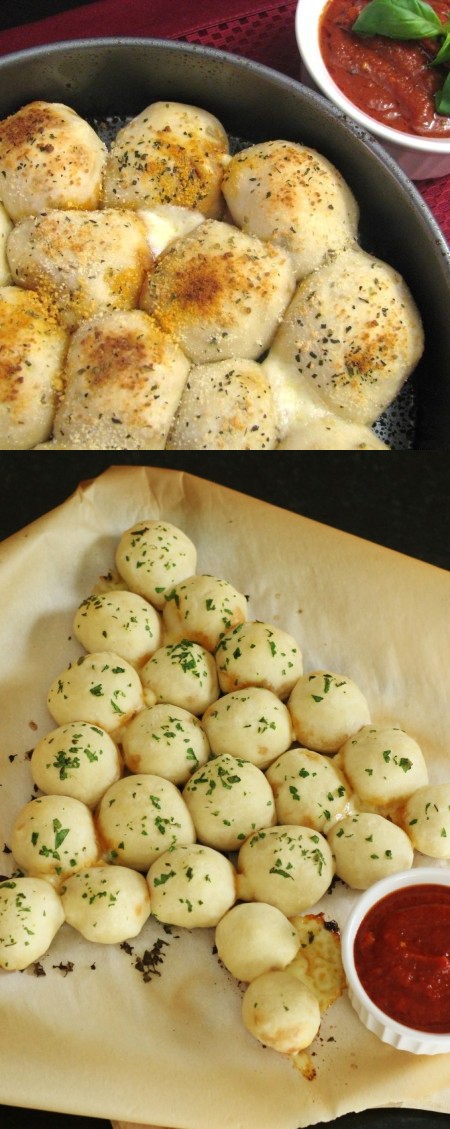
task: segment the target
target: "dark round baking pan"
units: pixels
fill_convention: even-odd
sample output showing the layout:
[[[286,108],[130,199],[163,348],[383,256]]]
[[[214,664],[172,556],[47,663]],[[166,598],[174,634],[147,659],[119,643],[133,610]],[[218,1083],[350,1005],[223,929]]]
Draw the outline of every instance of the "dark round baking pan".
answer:
[[[168,99],[199,105],[217,115],[231,136],[249,142],[280,138],[295,140],[314,146],[337,166],[352,189],[360,205],[360,242],[366,249],[394,266],[406,279],[423,318],[426,341],[425,353],[408,388],[406,438],[391,445],[421,449],[450,449],[450,251],[440,229],[416,188],[377,142],[322,97],[293,80],[259,64],[211,48],[153,39],[109,38],[65,42],[14,53],[0,59],[0,118],[36,98],[65,102],[93,122],[116,118],[121,121],[155,100]]]

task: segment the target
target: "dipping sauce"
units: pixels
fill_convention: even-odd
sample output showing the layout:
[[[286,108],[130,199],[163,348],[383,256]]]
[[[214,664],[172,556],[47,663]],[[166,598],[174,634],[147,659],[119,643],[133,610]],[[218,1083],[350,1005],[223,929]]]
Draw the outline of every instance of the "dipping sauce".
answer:
[[[442,43],[442,38],[414,41],[393,40],[379,35],[368,38],[356,35],[351,29],[360,12],[367,6],[368,0],[329,0],[321,19],[320,32],[320,49],[327,69],[338,87],[357,107],[378,121],[396,130],[433,138],[450,138],[450,117],[438,114],[435,109],[434,95],[443,85],[448,74],[446,67],[433,67],[431,63]],[[442,21],[448,20],[450,0],[427,0]]]
[[[400,889],[387,895],[368,911],[357,932],[354,944],[354,954],[356,970],[364,989],[375,1004],[387,1015],[405,1025],[422,1031],[446,1034],[450,1032],[450,887],[437,884],[418,884]]]

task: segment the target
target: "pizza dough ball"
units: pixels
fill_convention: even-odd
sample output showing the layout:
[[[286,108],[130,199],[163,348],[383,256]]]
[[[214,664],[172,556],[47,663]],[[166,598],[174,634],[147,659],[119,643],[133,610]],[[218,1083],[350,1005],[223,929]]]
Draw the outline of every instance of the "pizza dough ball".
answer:
[[[14,223],[27,215],[33,215],[51,208],[69,208],[75,211],[98,206],[102,193],[102,174],[107,155],[107,148],[92,126],[68,106],[62,103],[34,100],[0,122],[0,198]]]
[[[279,431],[277,414],[270,385],[266,378],[262,364],[251,359],[232,356],[220,361],[191,366],[166,444],[166,450],[270,450],[276,448]]]
[[[150,692],[153,697],[153,702],[169,702],[197,715],[203,714],[210,704],[216,700],[219,695],[219,688],[216,667],[213,656],[197,643],[185,639],[177,643],[161,647],[145,665],[140,673],[145,692]]]
[[[202,723],[215,756],[225,753],[229,753],[251,763],[264,770],[275,758],[289,748],[293,739],[291,719],[288,709],[272,691],[259,687],[249,687],[224,695],[209,707],[203,716]]]
[[[248,835],[256,828],[270,827],[275,823],[276,815],[272,791],[262,771],[252,764],[229,755],[223,754],[196,771],[185,786],[183,796],[192,817],[198,839],[215,849],[227,851],[237,849]]]
[[[68,343],[68,335],[58,322],[50,302],[36,293],[12,285],[0,287],[0,450],[30,449],[48,439],[52,430],[57,394],[62,386],[62,374]]]
[[[296,930],[286,916],[272,905],[254,902],[236,905],[225,914],[216,927],[215,942],[219,957],[225,966],[237,980],[250,982],[257,976],[269,971],[286,967],[295,957],[300,946],[300,941]]]
[[[183,639],[195,641],[207,650],[213,652],[226,631],[247,620],[247,601],[245,595],[240,594],[228,581],[205,575],[194,575],[165,592],[165,606],[163,612],[163,621],[165,632],[165,643],[177,642]]]
[[[303,984],[288,970],[278,970],[265,973],[252,980],[245,992],[242,1003],[242,1017],[247,1030],[262,1044],[282,1053],[293,1055],[310,1045],[318,1032],[321,1018],[318,1000],[310,989]]]
[[[389,820],[376,813],[360,812],[349,816],[334,825],[327,837],[335,858],[337,875],[353,889],[365,890],[375,882],[394,873],[409,869],[413,866],[414,851],[407,834]]]
[[[78,872],[65,881],[61,889],[61,896],[66,921],[89,941],[106,944],[120,943],[139,934],[150,914],[150,896],[145,878],[134,870],[121,866],[106,865],[86,869]]]
[[[92,813],[84,803],[70,796],[47,795],[34,799],[20,809],[13,825],[11,844],[12,851],[18,866],[33,876],[43,876],[57,881],[81,868],[96,864],[99,857],[99,847]]]
[[[198,718],[184,709],[170,704],[160,704],[140,711],[124,729],[122,741],[124,760],[129,770],[134,773],[148,773],[162,776],[177,785],[184,784],[195,770],[208,761],[210,751],[208,739]]]
[[[397,727],[387,728],[380,726],[366,725],[356,734],[344,743],[340,751],[340,759],[343,770],[354,790],[364,803],[383,808],[397,804],[410,795],[418,788],[428,783],[428,772],[421,749],[414,739]]]
[[[53,730],[44,736],[36,746],[31,757],[31,774],[35,783],[44,793],[56,795],[63,794],[79,800],[90,807],[94,807],[106,789],[120,777],[122,769],[121,759],[116,745],[107,732],[87,722],[73,722]]]
[[[147,271],[151,268],[152,260],[148,246],[145,225],[135,213],[106,208],[87,211],[55,208],[22,218],[15,226],[8,239],[7,254],[13,280],[19,286],[47,296],[61,324],[71,333],[85,322],[97,316],[106,316],[114,310],[131,311],[138,305],[140,291]],[[85,352],[79,361],[79,368],[88,358]],[[101,383],[98,366],[95,383]],[[99,322],[97,332],[102,332]]]
[[[282,699],[287,698],[302,673],[302,654],[294,638],[289,634],[277,627],[257,621],[250,621],[227,632],[217,648],[216,659],[220,688],[225,693],[250,686],[261,686],[270,690]]]
[[[278,400],[283,400],[285,435],[306,412],[317,417],[326,412],[356,424],[372,425],[395,398],[420,359],[425,344],[420,314],[402,276],[394,268],[351,244],[338,254],[329,258],[300,282],[273,340],[264,365],[265,374]]]
[[[304,746],[321,753],[334,753],[354,733],[371,720],[368,704],[362,692],[352,680],[345,676],[325,671],[316,671],[302,676],[295,685],[287,703],[291,716],[296,739]]]
[[[271,140],[242,149],[232,157],[226,169],[222,186],[224,195],[234,221],[240,227],[264,240],[269,240],[289,251],[298,277],[302,278],[318,267],[325,257],[341,250],[357,236],[358,207],[352,192],[337,169],[320,153],[303,145],[284,140]]]
[[[104,197],[109,206],[135,208],[151,208],[163,204],[201,211],[202,215],[216,215],[222,211],[221,186],[223,167],[228,155],[228,137],[219,120],[207,111],[192,105],[170,101],[154,102],[124,125],[113,140],[106,164],[104,176]]]
[[[346,779],[333,762],[323,755],[307,749],[292,748],[281,755],[267,770],[266,777],[270,784],[275,798],[277,821],[282,824],[296,824],[310,827],[325,833],[342,815],[350,810],[351,792]]]
[[[187,806],[175,785],[170,781],[152,774],[136,774],[119,780],[106,791],[99,805],[96,819],[98,832],[108,863],[130,867],[140,871],[146,871],[158,856],[178,844],[186,845],[195,842],[195,830]]]
[[[408,835],[414,848],[424,855],[440,859],[450,859],[450,783],[420,786],[406,801],[393,816]]]
[[[225,856],[205,845],[194,844],[190,846],[178,846],[165,853],[151,865],[147,877],[151,899],[153,915],[162,922],[188,928],[214,927],[236,900],[235,872],[231,863]]]
[[[269,346],[295,290],[295,277],[290,257],[286,251],[244,233],[232,225],[213,219],[207,219],[181,240],[175,241],[156,261],[152,270],[148,271],[141,292],[140,307],[155,318],[162,329],[175,339],[193,365],[211,364],[236,358],[257,360]]]
[[[303,826],[280,825],[271,828],[258,830],[251,834],[240,848],[237,867],[238,873],[238,898],[244,901],[266,902],[273,905],[288,917],[308,910],[315,905],[330,886],[334,872],[334,863],[331,850],[325,837],[319,832]]]
[[[371,428],[362,424],[353,423],[325,411],[319,411],[317,407],[310,403],[310,411],[302,410],[293,420],[289,429],[283,436],[282,442],[277,443],[277,450],[390,450],[389,445],[379,438]]]
[[[189,362],[174,341],[162,332],[154,320],[140,310],[112,308],[82,321],[71,337],[64,370],[64,391],[58,402],[53,425],[52,450],[163,450],[189,371]]]
[[[46,879],[26,877],[13,877],[0,882],[0,967],[7,970],[23,970],[46,953],[60,927],[64,921],[64,913],[60,896]]]
[[[138,675],[133,667],[124,659],[114,652],[102,651],[83,656],[73,662],[55,679],[50,688],[47,700],[49,711],[59,726],[72,721],[84,720],[111,732],[127,722],[144,704],[142,686]]]
[[[197,551],[191,540],[179,529],[170,523],[162,521],[148,519],[136,524],[122,534],[117,549],[115,562],[119,573],[127,583],[130,589],[151,602],[155,607],[162,609],[165,603],[164,594],[167,589],[195,572],[197,557]]]
[[[76,638],[88,652],[96,652],[106,646],[134,666],[140,666],[157,650],[161,642],[161,623],[159,615],[151,605],[136,593],[125,591],[91,595],[84,600],[78,609],[74,619],[73,628]]]

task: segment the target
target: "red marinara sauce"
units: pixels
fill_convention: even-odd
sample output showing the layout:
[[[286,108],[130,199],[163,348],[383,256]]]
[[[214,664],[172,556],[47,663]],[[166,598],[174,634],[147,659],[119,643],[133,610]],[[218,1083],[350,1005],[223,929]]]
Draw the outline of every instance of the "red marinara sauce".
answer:
[[[443,86],[448,73],[446,67],[434,67],[430,64],[443,40],[439,39],[412,41],[392,40],[379,35],[364,39],[350,31],[360,12],[367,6],[368,0],[329,0],[322,15],[319,36],[321,53],[326,67],[337,86],[358,108],[383,124],[396,130],[433,138],[450,138],[450,117],[435,112],[434,94]],[[428,0],[442,22],[449,18],[450,0]]]
[[[354,944],[354,955],[356,970],[364,989],[375,1004],[387,1015],[406,1026],[427,1032],[450,1033],[450,887],[437,884],[418,884],[400,889],[385,896],[369,910],[358,929]]]

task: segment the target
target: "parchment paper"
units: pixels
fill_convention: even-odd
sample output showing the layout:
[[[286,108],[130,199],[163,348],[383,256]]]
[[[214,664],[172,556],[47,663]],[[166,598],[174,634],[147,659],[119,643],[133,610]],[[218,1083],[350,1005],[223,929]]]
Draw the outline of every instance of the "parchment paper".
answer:
[[[450,577],[447,573],[192,476],[156,468],[112,468],[93,482],[83,485],[65,504],[0,545],[1,638],[0,659],[0,842],[8,846],[14,815],[33,793],[27,753],[54,724],[45,705],[49,683],[81,649],[70,636],[74,610],[112,563],[119,534],[138,519],[162,516],[184,529],[198,546],[198,571],[224,577],[250,596],[249,616],[277,624],[294,634],[303,650],[305,671],[321,666],[352,676],[368,697],[374,721],[398,723],[422,745],[433,781],[447,780],[450,686]],[[88,944],[66,924],[41,962],[45,976],[30,971],[0,974],[0,1102],[136,1123],[192,1129],[292,1129],[374,1106],[400,1104],[450,1112],[450,1056],[418,1057],[389,1048],[364,1029],[344,995],[326,1014],[313,1048],[316,1077],[308,1082],[285,1058],[259,1045],[245,1030],[240,1017],[241,990],[213,954],[213,931],[171,931],[150,920],[130,953],[119,947]],[[340,885],[317,906],[343,925],[354,896]],[[134,966],[147,950],[160,956],[147,978]],[[5,850],[0,871],[9,874],[15,863]]]

